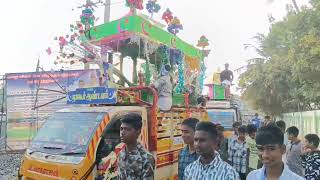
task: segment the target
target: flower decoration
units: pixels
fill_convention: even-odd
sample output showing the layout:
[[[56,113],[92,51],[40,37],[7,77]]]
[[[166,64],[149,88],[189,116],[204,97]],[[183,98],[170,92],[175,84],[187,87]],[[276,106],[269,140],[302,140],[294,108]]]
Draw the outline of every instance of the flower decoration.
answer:
[[[84,8],[86,9],[82,10],[82,14],[80,16],[81,22],[84,26],[85,25],[89,24],[90,26],[94,26],[95,16],[93,14],[93,10],[89,8]]]
[[[197,46],[202,48],[203,49],[208,46],[209,46],[209,41],[203,34],[198,41],[198,42]]]
[[[183,93],[184,89],[185,91],[185,86],[184,71],[183,55],[184,56],[181,52],[180,55],[181,56],[178,56],[176,60],[178,64],[178,83],[176,89],[175,88],[176,93]]]
[[[179,19],[176,17],[174,17],[170,22],[167,28],[167,30],[171,33],[175,35],[178,33],[179,33],[180,30],[183,30],[183,28],[182,24],[181,24]]]
[[[149,0],[147,4],[146,3],[146,7],[147,11],[151,14],[151,18],[152,17],[154,13],[158,13],[161,8],[161,7],[157,2],[157,0]]]
[[[162,18],[164,20],[166,20],[164,21],[168,24],[172,21],[173,17],[172,13],[167,7],[167,10],[163,13]]]
[[[204,63],[204,61],[202,61],[201,66],[201,71],[199,79],[199,93],[202,93],[204,85],[205,75],[206,67]]]
[[[59,44],[60,50],[62,53],[64,46],[66,46],[68,44],[67,40],[62,36],[60,36],[59,39]]]
[[[143,8],[143,0],[126,0],[126,6],[130,7],[132,11],[133,10],[137,9],[142,10]]]

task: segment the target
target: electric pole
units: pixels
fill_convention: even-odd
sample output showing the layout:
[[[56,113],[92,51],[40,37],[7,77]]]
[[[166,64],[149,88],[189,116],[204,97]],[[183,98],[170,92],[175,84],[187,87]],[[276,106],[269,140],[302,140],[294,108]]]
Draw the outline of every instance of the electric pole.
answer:
[[[106,23],[110,21],[110,12],[111,0],[105,0],[105,4],[104,19],[104,23]]]

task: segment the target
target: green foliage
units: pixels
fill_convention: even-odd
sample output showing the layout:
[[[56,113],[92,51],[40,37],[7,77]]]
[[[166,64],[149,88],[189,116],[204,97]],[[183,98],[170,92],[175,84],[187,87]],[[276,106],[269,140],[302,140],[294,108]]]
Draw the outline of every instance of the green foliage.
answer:
[[[289,12],[283,21],[272,24],[268,36],[258,35],[254,38],[259,42],[259,46],[255,48],[261,57],[252,59],[248,61],[248,69],[240,77],[239,85],[243,91],[243,98],[249,102],[253,108],[260,110],[273,115],[278,115],[284,112],[300,111],[305,110],[320,109],[320,15],[320,11],[319,0],[312,0],[313,7],[309,8],[303,7],[299,13],[293,12]]]

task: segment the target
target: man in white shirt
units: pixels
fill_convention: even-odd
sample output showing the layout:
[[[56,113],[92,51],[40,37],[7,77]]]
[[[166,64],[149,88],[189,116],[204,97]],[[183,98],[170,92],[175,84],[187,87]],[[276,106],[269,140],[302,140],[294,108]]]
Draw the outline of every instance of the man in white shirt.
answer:
[[[155,81],[153,85],[157,90],[158,92],[158,106],[161,111],[168,111],[171,109],[172,103],[172,85],[171,78],[169,73],[171,68],[170,65],[163,65],[161,69],[161,74],[160,78]]]
[[[194,138],[194,146],[197,153],[201,156],[197,160],[192,163],[188,165],[184,172],[184,179],[187,180],[240,180],[239,175],[235,169],[221,159],[219,153],[214,150],[217,148],[219,135],[215,125],[211,122],[199,122],[196,127]]]
[[[259,156],[263,164],[263,167],[257,170],[251,171],[247,177],[247,180],[268,180],[272,179],[283,180],[301,180],[305,179],[291,171],[285,164],[282,160],[282,156],[286,151],[286,147],[284,144],[284,135],[280,128],[274,125],[266,125],[268,126],[261,127],[258,132],[256,138],[256,142]]]

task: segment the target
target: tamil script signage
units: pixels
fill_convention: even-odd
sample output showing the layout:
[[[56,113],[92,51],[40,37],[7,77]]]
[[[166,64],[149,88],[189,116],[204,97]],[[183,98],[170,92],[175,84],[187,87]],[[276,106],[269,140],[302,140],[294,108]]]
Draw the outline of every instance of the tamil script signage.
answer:
[[[114,88],[99,87],[95,87],[93,88],[86,88],[76,89],[75,91],[71,91],[68,93],[67,100],[67,104],[116,104],[117,102],[117,90]]]
[[[226,109],[231,108],[231,105],[229,101],[208,101],[206,107],[209,108],[219,108]]]

